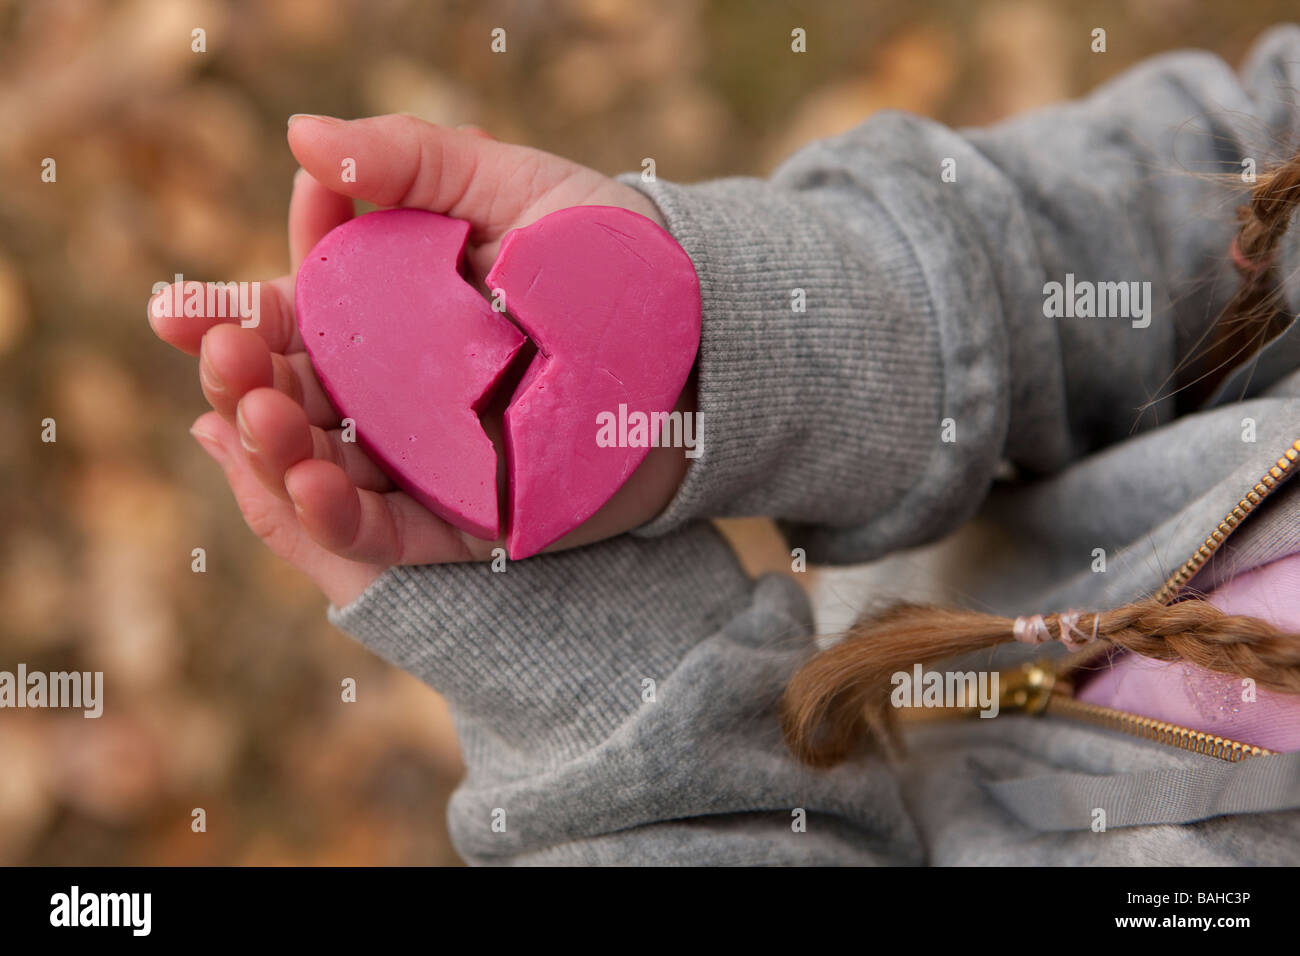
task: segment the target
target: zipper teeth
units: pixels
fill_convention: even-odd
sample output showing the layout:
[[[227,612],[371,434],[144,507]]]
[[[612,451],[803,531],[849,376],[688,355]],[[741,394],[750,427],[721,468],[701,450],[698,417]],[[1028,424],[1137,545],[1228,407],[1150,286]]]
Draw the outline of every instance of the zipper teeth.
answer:
[[[1275,755],[1273,751],[1123,711],[1083,702],[1073,697],[1069,682],[1056,680],[1040,712],[1069,717],[1182,749],[1233,762],[1260,755]],[[1242,522],[1249,515],[1282,484],[1300,458],[1300,439],[1297,439],[1218,526],[1192,556],[1165,582],[1154,598],[1161,604],[1170,604],[1186,585],[1207,563]],[[1100,643],[1071,655],[1057,673],[1058,678],[1094,660],[1109,650],[1108,645]]]
[[[1186,562],[1166,581],[1155,597],[1158,603],[1169,604],[1194,575],[1200,571],[1228,537],[1250,513],[1280,485],[1300,456],[1300,439],[1298,439],[1237,505],[1230,514],[1224,518],[1191,558]]]
[[[1250,493],[1225,517],[1192,557],[1167,579],[1155,596],[1155,601],[1168,605],[1195,575],[1200,571],[1242,521],[1251,513],[1278,487],[1291,471],[1292,466],[1300,460],[1300,440],[1298,438],[1263,478],[1253,486]],[[1112,648],[1104,642],[1097,642],[1066,657],[1057,671],[1058,676],[1064,676],[1111,652]]]
[[[1087,703],[1059,693],[1049,695],[1044,712],[1091,723],[1167,745],[1232,762],[1238,762],[1252,756],[1275,755],[1274,751],[1126,712]]]

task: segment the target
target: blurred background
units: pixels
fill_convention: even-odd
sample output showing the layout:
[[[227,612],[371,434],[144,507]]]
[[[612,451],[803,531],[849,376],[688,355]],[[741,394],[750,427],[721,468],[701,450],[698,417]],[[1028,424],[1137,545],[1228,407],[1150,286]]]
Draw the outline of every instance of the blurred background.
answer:
[[[1053,2],[1037,0],[783,3],[772,0],[570,0],[142,2],[0,2],[0,670],[104,670],[106,710],[98,721],[60,710],[0,710],[0,863],[87,864],[457,863],[444,828],[445,805],[462,769],[445,709],[435,693],[367,653],[325,622],[325,599],[248,533],[218,471],[186,432],[204,408],[193,361],[155,340],[144,315],[152,284],[173,277],[256,281],[288,270],[284,220],[294,163],[285,145],[285,119],[295,111],[347,116],[406,111],[443,124],[475,123],[499,137],[553,150],[613,175],[654,156],[659,177],[680,181],[768,170],[804,141],[844,130],[882,107],[915,111],[955,125],[980,123],[1083,92],[1143,57],[1185,45],[1212,49],[1235,64],[1262,28],[1296,14],[1294,0]],[[750,569],[789,569],[789,557],[763,521],[726,522]],[[358,702],[340,703],[340,681],[356,678]],[[1107,29],[1107,53],[1090,52],[1092,28]],[[507,29],[507,53],[489,51],[493,28]],[[58,443],[41,442],[41,420],[56,418]],[[807,30],[807,53],[791,53],[793,28]],[[193,548],[206,548],[207,573],[191,572]],[[41,182],[43,158],[57,160],[57,182]],[[191,832],[192,809],[206,810],[207,832]],[[193,29],[206,30],[206,53],[191,51]]]

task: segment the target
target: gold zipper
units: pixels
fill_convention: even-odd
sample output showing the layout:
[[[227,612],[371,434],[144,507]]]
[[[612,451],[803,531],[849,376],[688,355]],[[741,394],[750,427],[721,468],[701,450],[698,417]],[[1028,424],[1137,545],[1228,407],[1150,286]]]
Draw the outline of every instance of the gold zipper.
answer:
[[[999,710],[1040,715],[1044,714],[1092,724],[1155,742],[1237,763],[1249,756],[1274,755],[1271,750],[1124,711],[1080,701],[1073,697],[1073,687],[1047,661],[1036,661],[999,674]]]
[[[1300,458],[1300,439],[1296,439],[1277,462],[1219,524],[1192,557],[1167,580],[1156,596],[1156,600],[1165,604],[1171,603],[1174,598],[1191,579],[1208,561],[1233,531],[1292,473],[1291,468]]]
[[[1107,653],[1110,645],[1100,641],[1058,662],[1043,658],[999,674],[999,711],[1045,714],[1089,723],[1177,748],[1233,762],[1260,755],[1275,755],[1273,751],[1128,712],[1078,701],[1073,695],[1072,673]],[[1296,440],[1206,539],[1197,551],[1167,580],[1155,597],[1162,604],[1172,603],[1189,581],[1203,568],[1237,527],[1296,470],[1292,467],[1300,460],[1300,439]]]

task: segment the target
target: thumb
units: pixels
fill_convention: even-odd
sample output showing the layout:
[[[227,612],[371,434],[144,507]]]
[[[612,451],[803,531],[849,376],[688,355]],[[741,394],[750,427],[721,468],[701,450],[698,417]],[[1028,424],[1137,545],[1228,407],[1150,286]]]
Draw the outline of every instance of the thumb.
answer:
[[[423,209],[470,221],[479,241],[496,239],[517,224],[517,220],[534,202],[583,169],[572,162],[538,150],[497,141],[474,130],[458,130],[434,125],[407,115],[390,115],[347,121],[329,117],[301,115],[290,118],[288,144],[300,164],[312,177],[332,191],[384,207],[404,206]]]

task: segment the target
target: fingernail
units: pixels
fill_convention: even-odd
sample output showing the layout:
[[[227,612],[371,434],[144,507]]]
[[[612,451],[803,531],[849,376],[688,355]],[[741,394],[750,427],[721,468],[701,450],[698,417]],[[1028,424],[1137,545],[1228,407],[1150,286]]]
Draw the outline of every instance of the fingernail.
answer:
[[[199,376],[201,384],[207,392],[222,393],[226,390],[224,384],[211,366],[205,353],[201,351],[199,361]]]
[[[251,454],[257,454],[257,448],[255,442],[253,441],[244,416],[242,401],[237,407],[236,412],[236,419],[237,429],[241,444],[245,450]]]
[[[341,124],[343,121],[337,118],[316,114],[293,114],[288,117],[287,126],[292,127],[296,121],[305,119],[314,120],[324,123],[334,125]]]
[[[285,490],[296,513],[300,515],[304,513],[304,508],[296,496],[290,482],[285,480]]]
[[[219,463],[224,465],[226,461],[226,454],[218,439],[214,436],[201,430],[197,426],[190,428],[190,433],[205,451]]]

